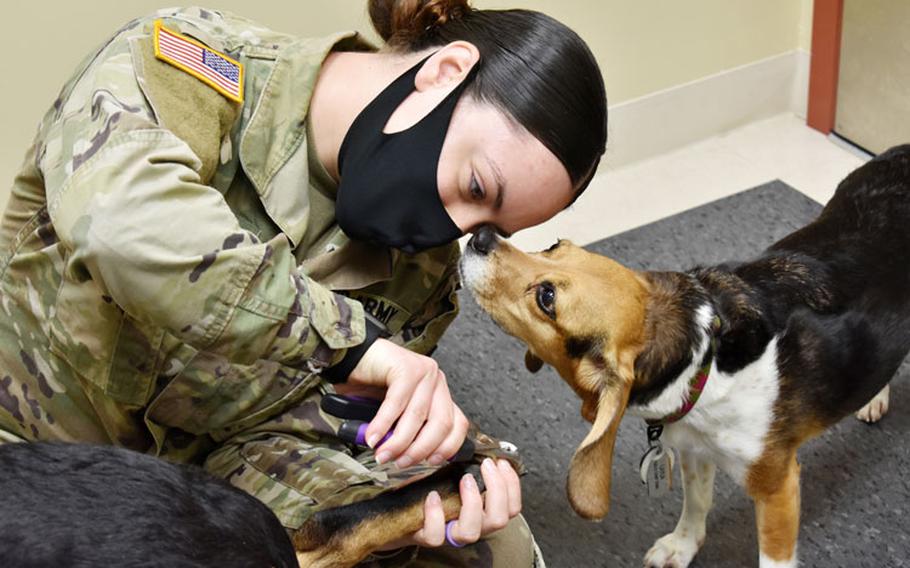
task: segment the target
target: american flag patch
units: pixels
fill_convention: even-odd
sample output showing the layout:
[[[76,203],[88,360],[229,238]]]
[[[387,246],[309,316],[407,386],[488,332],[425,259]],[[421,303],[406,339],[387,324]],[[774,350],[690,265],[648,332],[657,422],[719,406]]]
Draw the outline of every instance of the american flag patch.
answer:
[[[208,47],[201,43],[164,27],[160,19],[154,24],[154,48],[156,57],[194,76],[209,85],[228,98],[237,102],[243,102],[243,66],[237,61]]]

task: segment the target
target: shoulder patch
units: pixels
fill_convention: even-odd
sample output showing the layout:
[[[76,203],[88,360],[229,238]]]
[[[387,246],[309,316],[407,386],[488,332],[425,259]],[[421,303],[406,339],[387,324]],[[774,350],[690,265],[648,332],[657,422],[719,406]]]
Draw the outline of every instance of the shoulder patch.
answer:
[[[168,63],[186,72],[207,84],[226,97],[239,103],[243,103],[243,67],[241,63],[222,53],[216,51],[193,39],[165,27],[160,19],[154,22],[154,47],[155,57]]]

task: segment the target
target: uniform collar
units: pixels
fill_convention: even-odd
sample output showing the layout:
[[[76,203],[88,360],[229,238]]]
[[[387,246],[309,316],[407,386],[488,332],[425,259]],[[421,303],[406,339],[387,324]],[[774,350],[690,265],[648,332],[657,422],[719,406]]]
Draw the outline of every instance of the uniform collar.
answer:
[[[305,151],[306,120],[313,89],[324,59],[333,49],[343,44],[354,49],[372,48],[354,32],[345,32],[318,39],[301,39],[292,43],[280,52],[267,79],[251,99],[255,101],[252,115],[241,136],[239,156],[245,172],[255,187],[268,214],[295,247],[300,243],[306,228],[309,212],[307,189],[308,177],[306,156],[293,162],[293,167],[287,163],[294,152]]]

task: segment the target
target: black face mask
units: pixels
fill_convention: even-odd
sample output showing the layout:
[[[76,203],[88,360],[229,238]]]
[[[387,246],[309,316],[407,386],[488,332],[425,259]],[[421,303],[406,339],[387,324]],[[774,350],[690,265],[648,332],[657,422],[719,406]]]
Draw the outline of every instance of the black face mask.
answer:
[[[417,123],[404,131],[386,134],[383,130],[392,114],[414,89],[414,80],[425,59],[396,79],[368,104],[356,118],[343,140],[338,157],[341,180],[337,191],[336,216],[339,225],[350,238],[393,247],[410,254],[452,242],[463,234],[447,213],[439,196],[437,173],[441,151],[450,121],[459,97],[472,77],[468,76],[435,108]]]

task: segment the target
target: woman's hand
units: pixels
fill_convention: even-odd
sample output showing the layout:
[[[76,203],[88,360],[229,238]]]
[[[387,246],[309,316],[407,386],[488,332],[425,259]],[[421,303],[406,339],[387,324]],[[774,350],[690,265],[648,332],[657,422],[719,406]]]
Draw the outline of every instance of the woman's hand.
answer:
[[[367,428],[366,439],[369,446],[376,449],[376,460],[381,464],[394,459],[397,466],[403,468],[426,459],[433,465],[441,465],[458,451],[468,431],[468,420],[452,400],[444,374],[433,359],[412,352],[385,339],[377,339],[366,352],[348,378],[348,385],[386,388],[385,396],[378,412]],[[377,448],[376,444],[394,426],[394,434]]]
[[[462,477],[460,484],[460,494],[462,505],[458,519],[454,521],[450,531],[450,536],[458,545],[470,544],[489,534],[505,527],[509,521],[521,512],[521,489],[518,475],[507,461],[499,460],[495,462],[489,458],[484,460],[481,470],[486,489],[483,495],[479,492],[477,483],[469,473]],[[416,544],[425,547],[437,547],[445,543],[446,535],[446,521],[440,497],[434,490],[427,497],[424,507],[425,520],[423,528],[407,538],[387,544],[381,550],[388,550]]]

